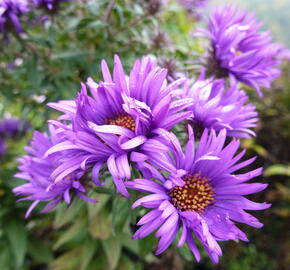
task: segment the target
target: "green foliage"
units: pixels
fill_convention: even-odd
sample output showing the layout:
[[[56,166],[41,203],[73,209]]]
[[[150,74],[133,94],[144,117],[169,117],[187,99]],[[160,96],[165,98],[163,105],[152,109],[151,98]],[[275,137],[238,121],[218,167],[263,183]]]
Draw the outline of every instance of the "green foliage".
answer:
[[[170,1],[163,10],[155,14],[148,13],[148,1],[138,1],[130,0],[118,1],[74,1],[64,4],[59,12],[46,25],[34,24],[27,26],[27,33],[23,37],[17,38],[11,35],[9,44],[1,39],[0,66],[0,116],[10,114],[16,117],[26,118],[34,128],[45,132],[47,120],[56,118],[56,114],[45,105],[47,102],[73,98],[80,87],[80,82],[91,76],[97,79],[101,78],[99,66],[101,59],[106,59],[112,68],[114,54],[120,54],[127,72],[135,58],[150,54],[160,59],[173,60],[178,70],[193,76],[199,73],[195,66],[196,56],[204,51],[200,40],[193,38],[190,33],[197,23],[174,1]],[[153,251],[157,243],[154,234],[140,240],[131,240],[132,234],[136,231],[135,222],[146,212],[129,208],[137,195],[133,193],[131,199],[125,199],[115,193],[110,176],[106,175],[106,186],[94,188],[90,197],[99,201],[96,205],[75,198],[71,205],[61,204],[53,213],[41,215],[35,212],[28,220],[24,219],[25,212],[29,206],[28,202],[17,202],[11,190],[22,181],[13,178],[17,165],[16,158],[24,153],[23,147],[31,137],[31,132],[22,138],[8,140],[8,153],[1,159],[0,183],[0,268],[4,270],[46,269],[61,270],[93,270],[116,269],[120,270],[169,269],[171,260],[177,261],[178,269],[193,269],[194,259],[186,244],[178,249],[174,247],[162,256],[154,256]],[[272,184],[264,197],[257,197],[257,201],[271,201],[273,206],[268,215],[264,217],[265,227],[257,236],[249,229],[248,234],[253,244],[225,244],[223,248],[225,254],[219,269],[239,270],[256,269],[286,269],[290,262],[289,254],[290,240],[288,224],[290,213],[290,155],[287,149],[290,139],[290,68],[286,66],[283,77],[262,101],[256,101],[262,119],[257,138],[243,141],[243,146],[249,150],[250,155],[259,154],[258,165],[267,167],[264,174],[265,180]],[[203,253],[200,269],[217,269]],[[31,16],[40,15],[41,11],[35,10]],[[182,129],[175,126],[177,134]]]

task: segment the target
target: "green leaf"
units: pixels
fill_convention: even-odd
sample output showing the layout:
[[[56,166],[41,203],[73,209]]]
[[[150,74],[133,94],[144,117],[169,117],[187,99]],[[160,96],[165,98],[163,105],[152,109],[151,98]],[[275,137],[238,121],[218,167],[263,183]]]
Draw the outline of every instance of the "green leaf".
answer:
[[[93,257],[96,250],[98,246],[98,242],[90,239],[88,239],[82,246],[81,261],[81,265],[80,270],[86,270],[90,262]]]
[[[187,261],[193,261],[194,259],[194,258],[188,246],[186,245],[188,244],[184,244],[184,245],[180,247],[177,249],[180,255]]]
[[[0,255],[1,269],[6,269],[4,270],[8,269],[7,270],[13,269],[13,261],[11,261],[11,257],[12,257],[10,250],[11,249],[3,248],[1,249],[0,250]]]
[[[112,232],[112,226],[110,218],[107,213],[102,212],[98,214],[100,215],[95,216],[93,220],[92,219],[89,225],[89,231],[92,236],[97,239],[108,239],[110,236]]]
[[[128,199],[120,196],[116,196],[113,202],[112,213],[112,223],[114,231],[120,231],[130,216],[130,206],[128,203]]]
[[[58,240],[53,247],[55,249],[59,248],[62,245],[73,239],[82,235],[86,230],[86,220],[84,219],[77,219],[75,223],[67,230],[64,232]]]
[[[36,261],[44,263],[50,263],[53,259],[53,254],[51,249],[46,243],[42,242],[42,240],[34,238],[30,238],[28,245],[28,252]]]
[[[41,82],[41,74],[39,73],[38,66],[38,59],[36,55],[32,55],[32,56],[28,58],[27,65],[27,79],[32,88],[33,91],[38,90],[39,90]]]
[[[101,249],[102,253],[100,254],[97,255],[99,256],[95,256],[90,262],[86,270],[101,270],[108,269],[108,263],[105,255],[104,255],[102,250]]]
[[[86,203],[82,200],[76,198],[76,199],[73,200],[72,204],[68,206],[68,205],[64,203],[57,208],[56,216],[54,222],[53,226],[57,228],[59,228],[66,224],[67,224],[74,221],[76,216],[79,213],[85,210],[83,209]]]
[[[50,264],[50,268],[48,269],[59,270],[70,270],[79,269],[79,265],[81,264],[81,258],[79,255],[81,252],[81,247],[76,247],[78,248],[73,249],[68,252],[65,253],[59,257],[54,261]]]
[[[140,248],[142,249],[141,245],[140,247],[138,241],[139,240],[136,240],[132,239],[132,235],[128,233],[123,233],[122,235],[123,239],[122,241],[122,245],[127,248],[132,252],[138,255],[140,255]]]
[[[111,197],[107,194],[95,194],[90,198],[98,200],[98,203],[96,204],[91,204],[93,203],[87,204],[88,210],[89,220],[93,220],[97,216],[101,209],[103,209],[106,204],[110,198]]]
[[[110,266],[110,269],[116,269],[117,266],[120,258],[122,245],[121,242],[122,242],[120,237],[116,236],[117,237],[112,237],[106,240],[101,241],[103,247],[108,261]]]
[[[77,58],[81,56],[86,56],[91,54],[94,52],[88,51],[75,50],[71,51],[65,51],[57,54],[53,54],[51,57],[51,60],[57,60],[64,59]]]
[[[273,165],[266,169],[264,173],[265,176],[280,175],[290,176],[290,166],[282,165],[278,164],[274,164],[276,165]]]
[[[23,264],[24,259],[27,249],[27,234],[24,223],[20,221],[16,220],[11,220],[6,224],[5,231],[7,235],[11,248],[11,250],[14,256],[16,266],[19,267]]]
[[[157,240],[157,238],[152,234],[151,234],[146,237],[138,240],[139,244],[140,254],[141,257],[144,257],[153,251],[156,246]]]
[[[122,256],[120,262],[118,266],[118,270],[134,270],[139,269],[139,266],[138,268],[136,262],[132,262],[127,256]]]

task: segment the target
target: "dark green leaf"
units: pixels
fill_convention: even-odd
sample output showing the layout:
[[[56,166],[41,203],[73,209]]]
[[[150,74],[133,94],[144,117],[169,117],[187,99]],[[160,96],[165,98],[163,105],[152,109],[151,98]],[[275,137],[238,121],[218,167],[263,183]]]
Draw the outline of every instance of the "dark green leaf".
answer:
[[[25,228],[25,226],[23,222],[18,220],[10,220],[12,221],[8,221],[5,227],[5,231],[7,234],[8,239],[10,244],[12,253],[14,254],[15,262],[16,266],[19,267],[23,264],[24,259],[27,249],[27,232]]]
[[[42,242],[42,240],[34,238],[31,238],[28,244],[28,252],[36,261],[44,263],[48,263],[52,261],[53,259],[53,254],[51,249],[48,245],[47,243]]]
[[[120,258],[122,245],[120,236],[119,238],[117,235],[116,237],[112,237],[106,240],[102,240],[101,242],[105,252],[107,259],[109,263],[110,269],[116,269],[117,266]]]

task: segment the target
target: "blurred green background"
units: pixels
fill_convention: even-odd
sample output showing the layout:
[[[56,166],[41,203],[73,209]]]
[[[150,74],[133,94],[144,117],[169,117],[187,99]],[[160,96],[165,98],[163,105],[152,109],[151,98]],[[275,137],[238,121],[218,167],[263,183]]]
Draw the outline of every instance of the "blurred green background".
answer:
[[[197,264],[186,247],[178,249],[174,247],[157,257],[152,254],[157,241],[152,237],[137,241],[131,240],[131,232],[135,230],[134,223],[140,213],[129,208],[135,197],[127,200],[112,193],[110,188],[96,189],[91,191],[91,196],[100,201],[96,206],[76,199],[69,207],[64,204],[51,213],[42,215],[35,211],[29,219],[25,220],[24,215],[29,203],[21,202],[17,203],[11,189],[22,181],[13,178],[17,164],[16,158],[24,154],[23,148],[31,137],[32,130],[22,137],[12,139],[6,138],[7,152],[1,157],[0,184],[0,270],[43,270],[47,269],[62,270],[97,270],[118,269],[122,270],[149,269],[203,269],[256,270],[289,269],[290,259],[290,147],[290,64],[286,61],[283,65],[283,74],[265,94],[264,99],[259,99],[253,90],[248,89],[251,100],[258,108],[261,120],[257,129],[257,138],[243,140],[242,146],[248,149],[248,156],[259,155],[254,167],[265,166],[264,176],[257,180],[269,184],[269,188],[260,194],[251,197],[251,199],[262,202],[267,201],[274,204],[269,210],[254,214],[266,225],[260,230],[241,226],[247,233],[250,243],[221,243],[224,254],[219,265],[213,265],[204,254],[201,263]],[[101,79],[99,65],[102,58],[106,59],[111,67],[114,53],[119,54],[128,72],[135,58],[148,54],[159,58],[159,64],[170,69],[170,74],[181,71],[192,77],[198,75],[200,68],[195,64],[200,54],[204,52],[203,41],[192,37],[191,34],[200,22],[196,22],[196,14],[187,13],[177,2],[172,0],[163,6],[152,5],[153,1],[135,0],[103,1],[78,1],[64,4],[59,12],[43,25],[23,22],[27,33],[19,40],[12,35],[8,44],[1,38],[0,65],[0,112],[2,118],[9,116],[27,119],[35,129],[46,131],[46,119],[54,119],[58,115],[46,106],[46,102],[73,98],[79,89],[80,82],[91,76],[96,80]],[[239,2],[250,10],[256,10],[259,18],[265,21],[265,28],[270,27],[277,39],[290,45],[289,14],[290,1],[261,0],[251,1],[231,1]],[[42,10],[33,10],[23,21],[44,15]],[[226,2],[213,0],[210,5]],[[209,14],[208,7],[200,13]]]

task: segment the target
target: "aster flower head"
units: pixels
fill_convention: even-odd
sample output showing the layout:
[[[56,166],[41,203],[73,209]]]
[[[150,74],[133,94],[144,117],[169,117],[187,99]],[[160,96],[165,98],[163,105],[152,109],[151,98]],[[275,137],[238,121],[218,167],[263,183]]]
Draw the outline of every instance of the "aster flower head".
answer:
[[[26,133],[31,127],[31,126],[26,120],[13,118],[7,118],[0,121],[0,136],[5,137],[5,136],[8,137],[12,138]]]
[[[116,55],[112,77],[105,61],[102,62],[102,70],[104,81],[97,83],[89,78],[86,84],[82,84],[82,88],[76,100],[48,104],[52,107],[63,112],[59,120],[68,120],[72,125],[72,129],[66,130],[66,126],[60,122],[54,122],[66,135],[67,140],[49,150],[47,155],[56,151],[69,150],[82,154],[74,155],[63,163],[58,170],[64,173],[68,171],[61,166],[68,167],[68,163],[81,164],[85,167],[92,167],[92,176],[95,183],[99,185],[98,172],[102,165],[106,164],[112,176],[118,191],[124,195],[129,196],[123,181],[125,178],[130,179],[132,162],[138,162],[148,158],[141,153],[150,147],[156,151],[164,151],[168,150],[159,141],[154,139],[154,130],[158,128],[169,130],[178,122],[191,117],[192,112],[180,112],[191,103],[191,99],[187,98],[174,101],[171,94],[184,79],[177,80],[168,85],[166,79],[167,71],[158,67],[152,59],[145,57],[135,62],[129,76],[125,75],[120,60]],[[91,94],[90,96],[87,91],[88,87]],[[58,181],[58,177],[54,180]]]
[[[20,162],[19,171],[15,176],[15,177],[26,180],[27,182],[13,189],[13,191],[16,195],[27,196],[19,200],[29,200],[34,201],[31,205],[26,214],[27,218],[39,202],[46,202],[46,205],[42,212],[46,212],[51,210],[57,206],[60,202],[64,201],[69,204],[71,201],[71,196],[75,195],[87,201],[96,202],[96,201],[89,198],[85,195],[86,190],[80,179],[84,176],[84,172],[80,170],[73,173],[63,178],[56,183],[53,180],[53,172],[62,158],[64,153],[56,153],[45,158],[44,155],[49,148],[61,141],[62,135],[57,133],[53,126],[50,126],[50,135],[49,135],[35,131],[30,145],[25,148],[27,154],[17,160]]]
[[[5,36],[9,31],[14,30],[18,33],[24,32],[23,31],[23,29],[21,25],[20,18],[23,14],[28,12],[29,10],[28,0],[1,0],[0,3],[0,32],[2,32]]]
[[[181,235],[177,245],[179,248],[186,242],[197,260],[200,261],[200,254],[195,242],[198,239],[213,262],[217,264],[219,257],[223,254],[217,241],[237,240],[248,241],[246,235],[235,225],[234,221],[258,228],[262,227],[261,223],[254,217],[243,210],[261,210],[267,208],[271,205],[264,203],[254,203],[243,196],[264,190],[268,185],[259,183],[244,183],[262,173],[261,168],[245,173],[235,173],[235,172],[253,162],[255,158],[239,162],[246,151],[236,154],[240,141],[234,138],[228,145],[224,145],[226,138],[226,131],[224,130],[217,134],[214,130],[205,130],[195,150],[195,139],[191,128],[189,128],[189,137],[184,154],[177,139],[173,134],[166,131],[157,131],[172,150],[168,153],[152,153],[150,157],[151,162],[158,168],[167,172],[167,177],[160,177],[158,182],[147,179],[136,179],[127,183],[128,187],[145,192],[151,193],[139,199],[133,204],[132,208],[142,206],[151,210],[140,219],[137,225],[141,226],[132,238],[142,238],[157,230],[155,236],[159,238],[156,254],[160,254],[168,248],[181,230]]]
[[[230,77],[248,85],[256,89],[259,95],[262,96],[260,87],[264,87],[269,88],[272,81],[280,75],[280,71],[278,67],[280,61],[278,56],[282,51],[280,44],[271,43],[272,38],[269,32],[258,32],[262,24],[256,21],[254,15],[239,10],[233,6],[226,6],[217,9],[210,15],[208,26],[208,30],[202,29],[202,34],[206,36],[211,42],[211,47],[209,53],[207,64],[207,69],[212,73],[219,77]]]
[[[182,97],[189,97],[193,99],[193,103],[187,110],[192,111],[194,116],[192,122],[195,130],[204,130],[204,128],[213,128],[216,132],[226,128],[228,136],[247,138],[256,134],[250,129],[255,127],[258,120],[255,108],[252,104],[247,104],[248,97],[244,91],[237,88],[237,85],[234,81],[228,89],[225,85],[225,80],[223,79],[216,80],[212,79],[205,79],[203,73],[197,81],[187,80],[185,83],[183,88]]]

